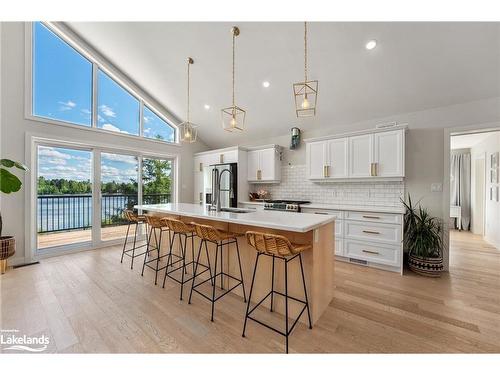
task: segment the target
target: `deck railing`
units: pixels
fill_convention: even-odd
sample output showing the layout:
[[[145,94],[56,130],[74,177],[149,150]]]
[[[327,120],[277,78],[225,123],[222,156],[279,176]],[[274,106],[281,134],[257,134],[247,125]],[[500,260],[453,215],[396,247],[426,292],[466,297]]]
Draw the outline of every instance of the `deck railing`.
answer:
[[[88,194],[66,194],[62,195],[38,195],[37,202],[38,206],[37,213],[37,219],[38,233],[42,233],[81,229],[87,229],[91,227],[92,223],[92,195]],[[126,223],[122,213],[125,208],[131,208],[137,204],[138,198],[137,194],[102,194],[101,209],[101,226],[105,226],[120,225]],[[143,203],[148,204],[169,203],[171,200],[171,194],[143,194]]]

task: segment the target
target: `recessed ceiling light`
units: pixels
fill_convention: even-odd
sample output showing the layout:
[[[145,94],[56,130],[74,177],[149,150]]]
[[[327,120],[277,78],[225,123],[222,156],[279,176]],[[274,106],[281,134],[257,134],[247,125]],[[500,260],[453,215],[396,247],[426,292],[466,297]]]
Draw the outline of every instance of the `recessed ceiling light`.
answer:
[[[208,110],[210,109],[210,105],[206,104],[205,103],[204,107],[207,111]]]
[[[270,82],[269,81],[265,81],[262,83],[263,87],[268,88],[270,86]]]
[[[377,45],[377,41],[375,40],[371,40],[366,43],[365,47],[367,50],[371,50],[375,48]]]

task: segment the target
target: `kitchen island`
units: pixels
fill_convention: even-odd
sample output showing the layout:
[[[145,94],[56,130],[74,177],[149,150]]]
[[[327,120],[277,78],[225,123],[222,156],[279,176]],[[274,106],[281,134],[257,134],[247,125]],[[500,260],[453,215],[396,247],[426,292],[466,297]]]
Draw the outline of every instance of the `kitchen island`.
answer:
[[[319,318],[328,306],[333,297],[334,247],[334,218],[320,215],[286,212],[267,211],[229,212],[222,211],[218,212],[208,210],[206,206],[198,204],[172,203],[170,204],[136,205],[136,209],[149,214],[174,217],[187,223],[194,222],[211,225],[219,229],[236,233],[244,233],[249,230],[283,235],[289,239],[292,243],[312,245],[312,249],[303,253],[304,270],[313,325]],[[255,281],[252,302],[259,302],[271,289],[271,260],[265,257],[259,264],[259,276]],[[254,263],[256,256],[256,250],[248,245],[244,236],[238,238],[245,285],[248,295]],[[293,261],[289,266],[289,275],[288,286],[290,295],[303,299],[303,289],[298,262]],[[229,251],[224,247],[224,267],[230,274],[237,275],[239,271],[235,249],[231,247]],[[284,290],[284,272],[282,262],[277,262],[275,272],[275,290]],[[300,311],[301,305],[289,301],[290,317],[296,316]],[[281,314],[284,310],[284,298],[275,298],[275,310]],[[229,278],[225,278],[225,288],[230,288],[233,281]],[[168,239],[162,242],[162,250],[166,251],[168,247]],[[195,252],[198,252],[199,240],[195,236]],[[241,288],[235,288],[232,292],[242,296]],[[187,261],[191,260],[191,252],[189,246],[187,252]],[[201,263],[207,263],[202,251]],[[211,246],[210,251],[211,257],[215,252]],[[306,316],[302,315],[301,321],[306,322]]]

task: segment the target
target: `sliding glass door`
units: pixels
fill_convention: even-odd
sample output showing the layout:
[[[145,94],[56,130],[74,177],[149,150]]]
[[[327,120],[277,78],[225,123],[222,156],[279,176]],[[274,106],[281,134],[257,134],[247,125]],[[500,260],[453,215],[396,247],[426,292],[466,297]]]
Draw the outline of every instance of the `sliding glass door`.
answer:
[[[106,149],[63,146],[55,142],[54,144],[37,144],[37,197],[36,202],[37,250],[43,252],[57,250],[65,251],[75,248],[93,248],[122,241],[126,233],[127,223],[123,213],[125,209],[133,209],[134,205],[143,203],[147,204],[168,203],[173,200],[174,184],[174,163],[173,159],[122,153]]]
[[[57,147],[38,145],[37,153],[37,248],[42,249],[83,243],[92,241],[93,210],[92,199],[92,151],[83,149],[63,147]]]
[[[107,241],[122,238],[126,235],[127,223],[123,215],[123,209],[132,209],[139,201],[138,191],[139,169],[139,158],[136,156],[121,154],[103,152],[100,156],[101,186],[101,241]]]

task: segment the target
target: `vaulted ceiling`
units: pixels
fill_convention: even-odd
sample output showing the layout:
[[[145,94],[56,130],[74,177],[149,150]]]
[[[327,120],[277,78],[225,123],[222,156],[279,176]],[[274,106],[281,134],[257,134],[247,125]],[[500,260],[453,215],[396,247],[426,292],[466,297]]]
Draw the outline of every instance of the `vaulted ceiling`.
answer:
[[[237,23],[242,33],[236,40],[236,103],[247,111],[246,132],[230,133],[222,131],[220,109],[231,104],[231,23],[69,22],[68,26],[142,87],[181,120],[186,118],[186,57],[191,56],[196,61],[191,70],[191,119],[198,124],[200,137],[210,146],[217,147],[246,143],[271,136],[287,134],[291,127],[313,128],[328,127],[397,114],[461,103],[500,95],[500,23],[337,23],[309,23],[309,77],[319,80],[318,111],[314,118],[296,119],[291,84],[303,79],[303,23]],[[369,39],[376,39],[378,44],[374,50],[365,50],[364,45]],[[262,86],[264,80],[271,82],[269,89]],[[211,105],[209,111],[204,108],[205,104]]]

